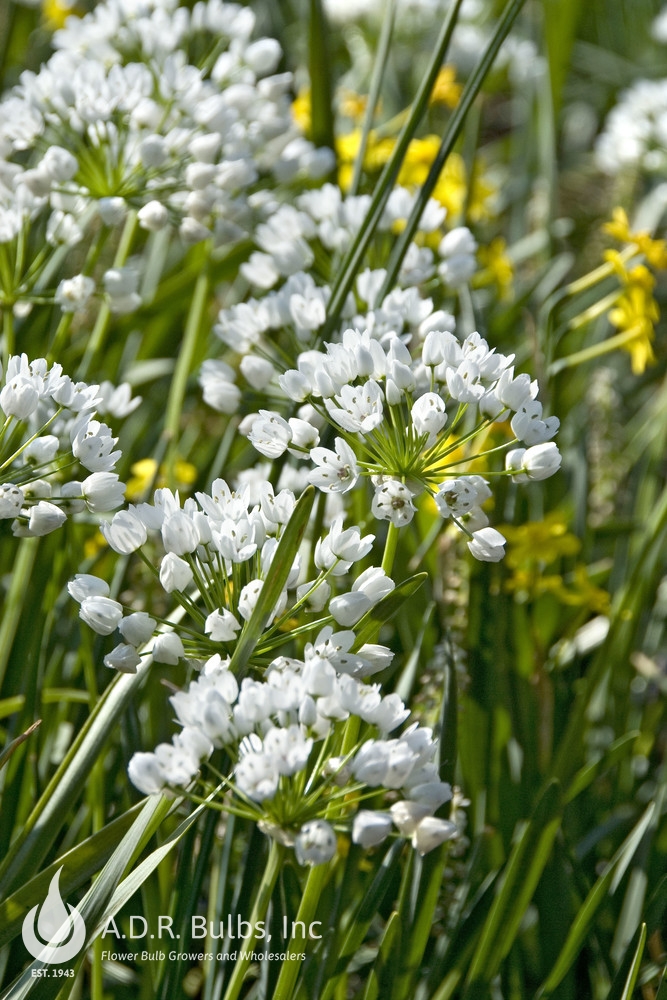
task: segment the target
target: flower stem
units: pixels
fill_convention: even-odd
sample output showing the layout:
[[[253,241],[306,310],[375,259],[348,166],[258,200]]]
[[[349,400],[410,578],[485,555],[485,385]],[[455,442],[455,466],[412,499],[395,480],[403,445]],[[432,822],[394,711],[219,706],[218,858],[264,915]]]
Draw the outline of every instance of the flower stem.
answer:
[[[254,930],[259,922],[265,920],[272,894],[283,862],[284,850],[283,846],[276,841],[272,840],[269,854],[250,918],[250,925]],[[251,956],[256,938],[254,934],[240,952],[223,1000],[237,1000],[240,993],[247,970],[251,962]]]
[[[111,317],[111,311],[108,303],[104,302],[101,307],[83,358],[81,368],[82,377],[85,378],[103,344]],[[138,223],[136,211],[132,210],[128,213],[113,263],[113,268],[119,268],[125,266],[131,250]]]
[[[296,926],[301,922],[307,927],[311,925],[321,895],[331,871],[331,862],[315,866],[310,870],[297,915]],[[293,1000],[295,984],[303,961],[300,957],[293,957],[302,955],[303,943],[303,937],[292,936],[287,950],[288,958],[283,962],[272,1000]]]
[[[165,422],[164,437],[167,441],[166,474],[168,485],[173,488],[175,484],[175,475],[176,449],[186,387],[208,299],[209,281],[208,269],[205,264],[197,279],[186,322],[184,337],[180,348],[168,398]]]
[[[395,524],[390,522],[389,525],[385,544],[385,548],[381,566],[382,569],[387,576],[391,575],[399,538],[399,529]]]

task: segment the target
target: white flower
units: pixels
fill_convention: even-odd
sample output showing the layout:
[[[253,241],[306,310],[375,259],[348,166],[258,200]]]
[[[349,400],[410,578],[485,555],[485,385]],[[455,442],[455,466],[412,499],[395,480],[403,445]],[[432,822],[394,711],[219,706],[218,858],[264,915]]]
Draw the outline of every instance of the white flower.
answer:
[[[120,197],[105,197],[98,200],[97,205],[97,210],[103,222],[108,226],[116,226],[121,224],[124,220],[127,213],[127,205],[124,199]]]
[[[147,643],[153,634],[156,626],[156,620],[151,617],[145,612],[136,612],[124,617],[118,627],[121,634],[131,645],[137,647]]]
[[[147,203],[138,211],[137,216],[140,226],[149,231],[156,232],[162,229],[168,224],[169,218],[169,214],[167,208],[160,202],[156,200],[152,200]]]
[[[430,807],[426,804],[409,800],[402,800],[393,804],[390,808],[390,813],[393,821],[400,833],[404,836],[411,836],[419,822],[432,813]]]
[[[381,424],[384,418],[383,409],[383,393],[379,384],[374,379],[370,379],[361,386],[344,385],[335,397],[339,407],[334,406],[328,400],[327,407],[330,415],[341,427],[351,432],[368,433]]]
[[[14,417],[20,420],[24,420],[36,410],[39,400],[39,393],[32,380],[20,375],[16,375],[0,390],[0,406],[7,417]]]
[[[380,704],[371,712],[367,716],[367,721],[374,723],[384,734],[390,732],[406,720],[410,714],[410,710],[406,708],[399,695],[392,693],[382,698]]]
[[[273,797],[277,791],[280,774],[274,761],[267,755],[262,752],[252,751],[243,755],[235,768],[235,780],[240,790],[251,799],[260,802]]]
[[[362,809],[354,818],[352,832],[352,839],[354,843],[359,844],[366,849],[376,846],[384,841],[391,831],[392,819],[391,814]]]
[[[161,531],[163,543],[167,552],[181,556],[195,551],[200,541],[199,533],[192,519],[183,511],[177,509],[167,515],[163,522]]]
[[[187,562],[173,553],[167,553],[163,558],[160,566],[159,577],[164,590],[168,593],[175,591],[184,591],[193,582],[193,573],[191,568]]]
[[[498,562],[504,557],[504,553],[505,538],[500,532],[491,527],[484,527],[479,530],[473,532],[473,536],[472,540],[468,542],[468,547],[472,555],[478,560],[488,562]]]
[[[354,583],[350,593],[340,595],[331,600],[329,606],[330,613],[339,624],[346,626],[351,626],[357,623],[364,614],[384,597],[394,589],[395,584],[384,572],[381,568],[371,567],[360,575]]]
[[[198,380],[202,390],[204,401],[211,407],[219,412],[231,414],[236,412],[241,400],[241,390],[234,384],[235,374],[233,369],[222,361],[212,360],[206,360],[201,367]]]
[[[395,479],[385,479],[381,485],[376,486],[375,495],[372,502],[371,509],[374,516],[380,519],[390,520],[398,528],[412,521],[416,508],[412,502],[412,493],[406,485]]]
[[[158,794],[164,787],[166,783],[164,772],[154,753],[134,753],[129,763],[128,772],[130,779],[136,788],[145,795]]]
[[[109,635],[116,630],[122,618],[122,608],[119,603],[105,596],[93,596],[82,599],[79,615],[95,632],[101,635]]]
[[[34,506],[30,508],[28,527],[28,534],[39,537],[50,533],[60,527],[66,520],[66,514],[55,505],[47,501],[42,500]]]
[[[292,440],[292,432],[288,423],[276,413],[260,409],[258,417],[254,419],[248,438],[256,449],[261,454],[269,458],[277,458],[283,454]]]
[[[93,279],[87,276],[80,274],[68,279],[62,280],[58,286],[54,299],[64,312],[72,312],[84,310],[95,290],[95,283]]]
[[[434,849],[444,842],[456,836],[458,832],[456,825],[450,821],[431,816],[425,816],[416,826],[412,834],[412,845],[422,856]]]
[[[543,480],[551,476],[561,467],[561,456],[556,444],[552,442],[541,443],[526,449],[521,448],[512,450],[506,454],[506,469],[516,473],[511,478],[516,482],[525,482],[531,480]]]
[[[109,586],[104,580],[89,574],[77,574],[73,580],[69,582],[67,588],[70,596],[80,604],[85,598],[97,596],[108,597],[110,590]]]
[[[349,445],[341,438],[335,438],[335,451],[321,447],[313,448],[310,453],[311,458],[317,467],[308,474],[308,481],[324,492],[346,492],[354,486],[357,480],[359,473],[355,455]]]
[[[542,404],[537,400],[531,399],[522,404],[511,420],[511,428],[517,438],[523,441],[528,445],[536,445],[550,440],[558,430],[559,424],[558,418],[553,416],[542,420]]]
[[[0,519],[11,518],[15,517],[19,514],[24,502],[24,495],[22,490],[18,487],[12,484],[7,483],[0,486]]]
[[[137,673],[137,667],[141,664],[141,659],[133,645],[125,644],[120,644],[104,657],[104,665],[110,668],[118,670],[124,673],[133,674]]]
[[[296,838],[294,847],[297,860],[301,865],[316,865],[325,863],[331,860],[336,852],[337,843],[335,831],[327,821],[319,819],[310,821],[304,824]]]
[[[72,443],[72,452],[89,472],[107,472],[112,470],[121,455],[120,451],[112,452],[112,450],[118,439],[112,437],[108,426],[92,419],[78,431]]]
[[[481,480],[481,484],[485,487],[484,481],[478,476],[474,477],[461,477],[444,481],[439,487],[434,499],[440,513],[444,517],[459,517],[469,512],[473,507],[478,506],[491,494],[487,488],[478,491],[477,480]]]
[[[117,553],[127,555],[138,550],[147,541],[147,531],[145,526],[133,510],[120,510],[109,523],[101,522],[100,530],[110,547]]]
[[[226,609],[220,609],[209,614],[205,622],[204,630],[210,637],[213,641],[222,641],[224,642],[233,640],[237,631],[241,628],[240,624],[232,613]]]
[[[253,355],[248,354],[243,357],[240,363],[240,368],[241,372],[249,384],[256,390],[261,391],[267,387],[276,372],[274,366],[269,360]]]
[[[470,230],[465,227],[458,227],[446,234],[438,248],[438,252],[443,259],[438,270],[443,280],[451,286],[456,287],[469,281],[476,269],[476,262],[475,255],[477,248],[477,244]]]
[[[180,659],[186,654],[180,637],[176,634],[172,632],[170,633],[162,633],[157,636],[153,644],[152,651],[154,662],[176,665]]]
[[[120,481],[117,474],[109,472],[95,472],[86,478],[81,485],[81,490],[90,511],[94,513],[112,510],[122,505],[125,493],[125,484]]]
[[[431,447],[435,442],[438,433],[445,426],[447,419],[444,401],[437,393],[429,392],[420,397],[413,405],[411,413],[412,423],[418,435],[428,434],[426,446]]]

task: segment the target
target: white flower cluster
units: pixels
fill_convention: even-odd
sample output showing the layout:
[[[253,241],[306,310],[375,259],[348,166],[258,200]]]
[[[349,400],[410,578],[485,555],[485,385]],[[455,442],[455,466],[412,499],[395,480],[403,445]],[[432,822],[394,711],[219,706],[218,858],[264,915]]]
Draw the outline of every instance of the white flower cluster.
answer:
[[[295,507],[295,495],[287,488],[275,494],[270,483],[261,481],[258,503],[252,503],[249,485],[235,494],[223,480],[215,481],[210,494],[198,493],[181,507],[179,496],[166,489],[156,490],[153,503],[130,505],[100,527],[111,549],[126,556],[151,542],[151,557],[157,541],[164,551],[155,572],[162,589],[185,607],[194,620],[186,628],[158,626],[158,620],[141,611],[125,615],[121,604],[109,597],[109,585],[96,577],[80,574],[70,586],[70,594],[81,604],[80,617],[102,636],[119,630],[124,640],[105,657],[106,666],[134,674],[141,661],[139,650],[152,653],[154,661],[175,664],[182,657],[208,658],[223,643],[234,643],[243,623],[250,619],[270,570],[282,532]],[[394,583],[381,569],[372,567],[360,573],[350,589],[332,596],[332,583],[337,589],[354,564],[369,555],[375,536],[363,536],[357,526],[343,528],[343,515],[334,518],[327,533],[315,543],[313,562],[318,574],[313,580],[302,580],[301,557],[297,555],[269,621],[294,614],[298,609],[321,612],[327,604],[330,620],[347,627],[355,624],[394,588]],[[350,671],[376,672],[388,664],[380,655],[371,663],[349,655]]]
[[[638,168],[648,172],[664,174],[667,170],[667,79],[652,80],[638,80],[621,94],[617,103],[608,115],[604,129],[598,138],[596,146],[596,157],[599,167],[608,174],[616,174],[627,168]]]
[[[506,473],[518,482],[545,479],[560,468],[560,453],[551,439],[558,429],[558,419],[544,416],[537,395],[538,385],[525,374],[514,375],[513,357],[496,353],[477,332],[460,342],[452,331],[453,317],[432,311],[430,303],[416,298],[412,322],[419,322],[416,353],[412,354],[403,337],[390,331],[379,340],[374,337],[375,327],[345,330],[340,344],[326,344],[324,351],[308,350],[298,355],[297,366],[276,379],[288,399],[303,406],[296,418],[285,419],[276,411],[263,410],[245,418],[240,427],[259,453],[273,459],[287,452],[312,459],[309,481],[324,492],[347,493],[365,476],[375,485],[371,513],[400,527],[410,522],[415,512],[414,497],[430,491],[442,516],[453,519],[470,538],[469,547],[475,558],[493,562],[503,557],[504,538],[490,526],[481,505],[492,495],[487,480],[475,472],[463,474],[480,455],[470,448],[473,440],[497,423],[509,421],[513,436],[506,442]],[[320,446],[319,431],[327,422],[337,432],[333,448]]]
[[[338,186],[326,184],[320,188],[300,194],[293,205],[277,206],[266,222],[256,228],[253,236],[257,249],[240,269],[251,285],[260,290],[272,289],[280,279],[296,275],[299,280],[265,299],[262,306],[253,301],[250,306],[257,311],[262,332],[288,323],[294,325],[301,340],[307,339],[324,321],[323,305],[328,301],[328,288],[316,289],[311,276],[302,274],[315,260],[344,251],[362,226],[370,204],[370,195],[344,196]],[[468,269],[469,256],[476,248],[468,229],[453,230],[439,246],[439,254],[443,259],[440,273],[444,281],[456,273],[456,262],[447,274],[446,259],[467,255],[465,273],[456,281],[448,281],[452,287],[471,276],[476,266],[473,258],[472,269]],[[411,287],[435,276],[436,257],[430,249],[412,242],[398,278],[399,285]],[[416,195],[397,186],[391,193],[378,224],[378,234],[390,233],[405,223],[415,203]],[[445,221],[446,211],[435,199],[428,199],[420,221],[420,235],[435,233]],[[226,315],[222,312],[218,334],[226,340]],[[469,235],[465,248],[456,233]],[[306,301],[292,298],[301,295]]]
[[[70,18],[65,29],[55,34],[58,49],[37,73],[24,71],[18,84],[0,103],[0,243],[12,242],[39,213],[47,213],[46,240],[51,245],[75,245],[97,215],[108,226],[118,226],[132,207],[142,228],[153,232],[174,224],[186,246],[211,237],[225,246],[245,235],[275,207],[275,198],[265,210],[263,193],[254,190],[262,178],[274,184],[324,176],[333,166],[333,153],[316,148],[302,136],[291,114],[291,73],[276,73],[282,54],[278,42],[268,38],[252,39],[256,15],[247,7],[215,0],[196,3],[191,11],[175,2],[137,4],[128,0],[107,0],[83,18]],[[57,300],[66,310],[81,309],[94,290],[90,277],[79,275],[59,287]],[[108,295],[118,299],[117,279],[108,273],[104,281]],[[137,288],[123,292],[126,310]]]
[[[328,627],[306,648],[304,660],[280,656],[269,665],[265,681],[238,680],[218,654],[207,660],[200,677],[170,699],[182,729],[169,744],[160,744],[153,753],[135,753],[128,769],[133,782],[144,794],[189,787],[216,749],[224,748],[234,764],[230,786],[267,832],[294,846],[299,862],[313,864],[328,861],[336,851],[336,836],[329,818],[336,803],[346,802],[343,810],[337,809],[336,828],[351,831],[353,840],[367,848],[381,843],[395,826],[423,854],[457,833],[455,825],[432,814],[451,797],[451,787],[439,779],[434,759],[438,748],[430,731],[415,724],[394,739],[387,738],[410,714],[396,694],[382,697],[379,685],[368,685],[353,675],[377,669],[377,660],[391,661],[391,652],[383,647],[361,647],[357,655],[349,652],[355,633],[335,633]],[[313,754],[314,745],[326,739],[333,744],[341,734],[341,725],[354,716],[373,734],[343,757]],[[352,814],[358,796],[366,794],[372,788],[395,798],[388,812],[363,809]],[[301,791],[305,779],[307,796]]]
[[[127,387],[116,390],[108,382],[103,393],[99,386],[71,380],[57,363],[49,367],[44,358],[31,361],[24,355],[10,357],[6,371],[0,374],[0,410],[5,417],[0,432],[0,519],[11,519],[13,534],[19,536],[43,536],[61,526],[69,515],[88,510],[95,514],[117,509],[123,504],[125,487],[114,470],[121,453],[114,449],[117,441],[107,425],[97,420],[95,407],[122,414],[131,408]],[[89,473],[81,480],[72,478],[77,470]]]

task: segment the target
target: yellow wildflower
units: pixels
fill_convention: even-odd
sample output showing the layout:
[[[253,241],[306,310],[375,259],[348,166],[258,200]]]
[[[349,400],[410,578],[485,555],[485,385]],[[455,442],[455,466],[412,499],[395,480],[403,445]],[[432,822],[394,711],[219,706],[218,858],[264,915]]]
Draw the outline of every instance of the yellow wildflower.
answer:
[[[47,25],[50,30],[55,30],[63,28],[68,17],[76,13],[74,9],[74,2],[71,0],[43,0],[42,5],[42,13]]]
[[[447,209],[448,215],[448,222],[462,214],[465,203],[467,187],[466,171],[464,161],[459,154],[453,153],[447,159],[433,192],[433,197]]]
[[[546,567],[550,567],[561,558],[575,556],[580,550],[581,544],[578,538],[568,531],[567,526],[559,513],[553,513],[539,522],[533,522],[519,526],[503,525],[500,529],[507,539],[507,555],[505,561],[512,573],[506,584],[506,589],[524,600],[537,598],[545,594],[552,594],[563,606],[584,607],[598,613],[606,613],[609,608],[610,598],[608,593],[591,581],[586,566],[578,562],[572,573],[564,575],[556,572],[545,572]]]
[[[305,136],[309,134],[312,126],[311,107],[311,97],[310,88],[301,89],[292,103],[292,115],[294,120],[301,129]]]
[[[340,98],[340,108],[341,114],[355,121],[360,120],[364,115],[368,102],[368,97],[365,95],[361,95],[351,90],[344,89],[341,93]]]
[[[132,476],[128,481],[126,487],[126,495],[129,500],[142,500],[154,482],[157,487],[167,486],[166,469],[161,465],[158,471],[156,461],[150,457],[134,463],[131,467]],[[197,473],[195,466],[188,462],[181,460],[176,460],[173,469],[177,488],[182,491],[186,491],[195,482]]]
[[[398,178],[398,183],[406,187],[423,185],[440,146],[440,138],[435,135],[430,135],[420,139],[413,139],[409,144]]]
[[[476,277],[474,282],[478,285],[496,284],[501,299],[511,299],[513,291],[512,287],[514,271],[513,266],[508,254],[506,241],[501,237],[496,237],[489,245],[480,247],[477,256],[483,269]]]
[[[667,269],[667,241],[651,237],[647,230],[634,233],[631,231],[627,214],[623,208],[617,206],[612,213],[612,220],[603,226],[605,232],[620,242],[634,245],[638,252],[642,253],[650,265],[658,269]]]
[[[642,374],[648,365],[656,362],[652,346],[655,335],[654,324],[658,321],[660,313],[652,292],[655,281],[650,271],[643,265],[639,265],[628,272],[625,281],[626,287],[615,307],[610,310],[609,317],[611,324],[619,330],[620,337],[618,345],[630,353],[633,374]]]
[[[440,70],[434,84],[430,99],[431,104],[439,103],[453,109],[458,104],[462,91],[462,86],[456,82],[456,68],[451,65],[445,65]]]

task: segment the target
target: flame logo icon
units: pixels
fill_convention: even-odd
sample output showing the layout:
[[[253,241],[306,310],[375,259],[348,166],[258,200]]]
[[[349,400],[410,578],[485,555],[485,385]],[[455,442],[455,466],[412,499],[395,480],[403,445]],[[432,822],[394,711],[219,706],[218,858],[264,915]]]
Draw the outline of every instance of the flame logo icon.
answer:
[[[46,964],[59,964],[69,961],[84,947],[86,934],[84,921],[76,908],[63,902],[59,889],[59,878],[64,866],[60,867],[51,880],[46,898],[43,903],[32,908],[25,917],[22,928],[22,937],[27,950],[36,958]]]

